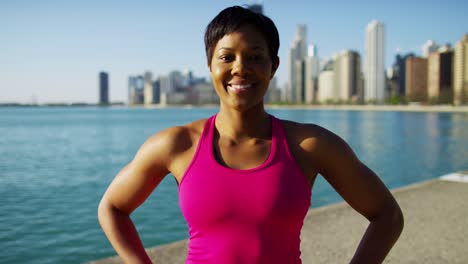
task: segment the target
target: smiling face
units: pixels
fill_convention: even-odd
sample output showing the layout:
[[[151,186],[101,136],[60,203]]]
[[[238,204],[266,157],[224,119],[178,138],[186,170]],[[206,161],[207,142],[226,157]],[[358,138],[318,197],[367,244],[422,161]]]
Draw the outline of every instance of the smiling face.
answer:
[[[278,66],[278,58],[273,61],[269,54],[268,45],[260,32],[250,25],[244,25],[237,30],[225,36],[218,41],[214,49],[213,55],[209,66],[213,84],[217,93],[220,98],[222,107],[226,106],[240,111],[244,111],[256,106],[263,106],[263,97],[274,74]]]

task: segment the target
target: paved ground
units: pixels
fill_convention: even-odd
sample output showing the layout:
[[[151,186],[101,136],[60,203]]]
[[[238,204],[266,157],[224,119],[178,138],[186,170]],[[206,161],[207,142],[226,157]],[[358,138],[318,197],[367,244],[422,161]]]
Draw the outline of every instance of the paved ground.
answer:
[[[398,189],[393,192],[403,211],[405,218],[405,227],[399,240],[390,253],[384,263],[468,263],[468,172],[447,178],[462,181],[434,180]],[[310,210],[306,217],[302,233],[302,242],[301,247],[303,263],[348,263],[367,225],[367,220],[355,212],[346,204],[342,203]],[[148,250],[154,262],[162,264],[184,263],[186,253],[187,241],[181,241]],[[122,263],[115,257],[99,261],[92,262],[97,264]]]

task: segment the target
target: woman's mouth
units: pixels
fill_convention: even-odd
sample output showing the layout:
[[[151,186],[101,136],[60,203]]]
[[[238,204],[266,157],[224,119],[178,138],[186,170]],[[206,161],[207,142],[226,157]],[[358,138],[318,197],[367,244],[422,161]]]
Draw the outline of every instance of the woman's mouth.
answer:
[[[227,86],[228,90],[236,94],[241,93],[246,91],[254,85],[252,84],[227,84]]]

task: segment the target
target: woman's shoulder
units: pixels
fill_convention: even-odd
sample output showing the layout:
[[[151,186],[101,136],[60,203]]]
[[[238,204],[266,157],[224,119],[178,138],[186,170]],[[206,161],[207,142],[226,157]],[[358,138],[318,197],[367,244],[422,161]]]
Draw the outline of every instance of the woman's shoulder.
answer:
[[[290,135],[295,137],[304,138],[317,138],[329,136],[334,133],[319,125],[311,123],[304,123],[288,120],[284,120],[282,119],[280,120],[284,128],[284,129],[288,136]]]
[[[352,150],[346,142],[340,137],[331,131],[325,128],[315,124],[300,123],[286,120],[282,120],[283,125],[287,136],[288,144],[299,162],[307,165],[302,166],[306,167],[310,166],[310,161],[313,161],[314,167],[318,172],[322,172],[327,168],[339,165],[344,164],[350,160],[355,160],[355,156]]]
[[[179,145],[182,143],[187,143],[197,141],[203,132],[204,127],[207,119],[200,119],[186,124],[170,127],[162,130],[158,132],[151,136],[148,140],[151,141],[156,141],[170,145]]]
[[[208,119],[200,119],[186,124],[170,127],[169,127],[157,132],[148,138],[144,144],[142,145],[141,149],[145,149],[150,152],[154,155],[163,155],[168,157],[182,153],[193,147],[197,143],[203,132],[204,126],[207,120]]]
[[[319,125],[310,123],[305,123],[297,122],[289,120],[281,120],[288,140],[289,144],[299,145],[303,148],[310,151],[320,149],[320,148],[332,145],[340,145],[343,141],[340,137],[331,131]]]

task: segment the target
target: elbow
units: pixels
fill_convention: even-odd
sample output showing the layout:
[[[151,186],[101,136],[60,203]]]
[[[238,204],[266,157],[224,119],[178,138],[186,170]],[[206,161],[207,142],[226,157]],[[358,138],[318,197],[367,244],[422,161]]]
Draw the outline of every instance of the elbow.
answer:
[[[394,210],[393,217],[393,224],[398,232],[398,236],[400,235],[403,230],[404,226],[404,217],[403,213],[401,209],[398,205],[396,205],[396,209]]]
[[[107,200],[106,200],[104,196],[100,202],[97,209],[97,216],[99,224],[103,227],[109,222],[109,218],[110,219],[113,217],[114,211],[112,204]]]
[[[389,208],[391,209],[387,210],[387,214],[385,218],[387,223],[387,225],[392,232],[396,239],[399,237],[403,230],[404,226],[404,216],[402,211],[398,204],[396,202]]]
[[[404,225],[404,216],[402,211],[398,204],[394,201],[395,202],[388,204],[382,212],[377,216],[375,218],[369,219],[371,223],[375,224],[386,230],[386,231],[391,233],[391,236],[397,239],[403,231]]]
[[[113,204],[110,200],[106,199],[106,197],[103,197],[98,206],[97,211],[97,215],[98,221],[102,228],[115,221],[116,219],[124,217],[129,217],[130,214],[125,211],[120,210],[120,209]]]
[[[103,199],[102,199],[99,204],[97,210],[97,215],[98,221],[102,227],[104,220],[108,214],[108,211],[109,207],[105,200]]]

